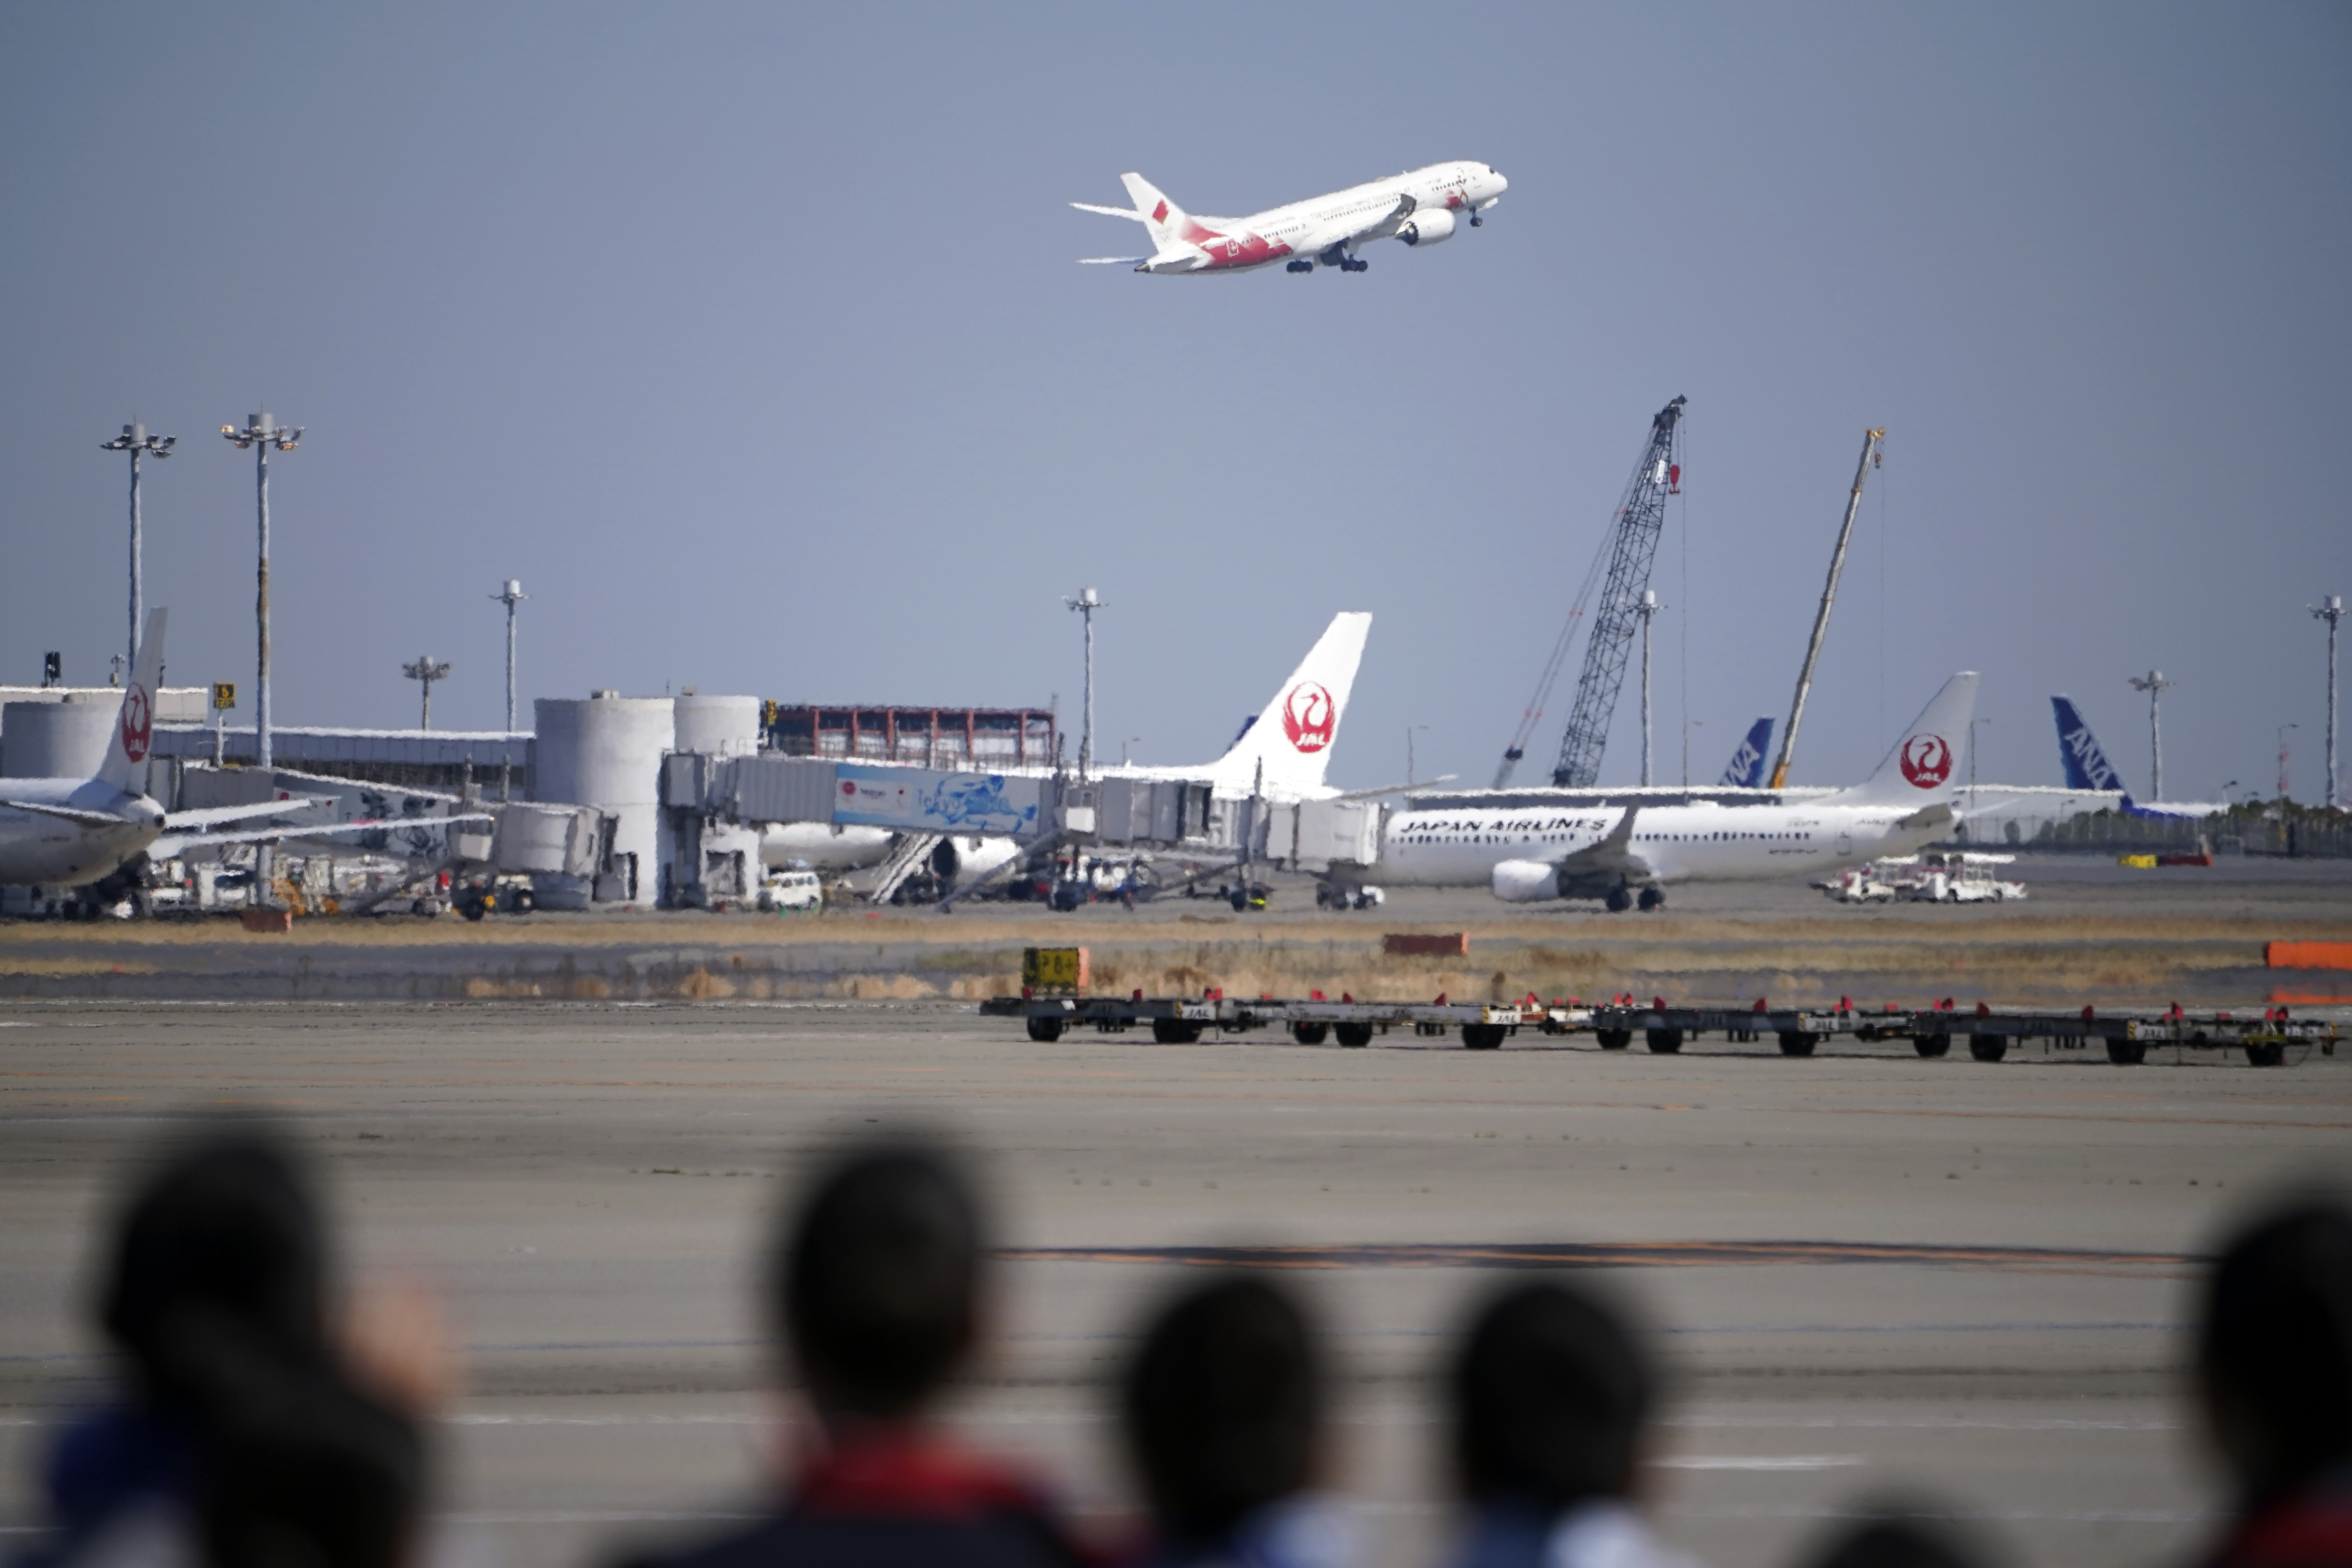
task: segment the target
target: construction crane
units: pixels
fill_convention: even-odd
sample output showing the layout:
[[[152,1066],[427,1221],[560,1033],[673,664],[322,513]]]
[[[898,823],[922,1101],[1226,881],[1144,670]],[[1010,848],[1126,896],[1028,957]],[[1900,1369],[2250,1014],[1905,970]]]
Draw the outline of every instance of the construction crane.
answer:
[[[1557,786],[1589,787],[1595,783],[1614,707],[1621,689],[1663,523],[1665,498],[1678,492],[1680,468],[1675,458],[1676,431],[1685,399],[1678,395],[1655,416],[1641,456],[1613,516],[1615,530],[1603,555],[1598,553],[1576,597],[1517,734],[1505,752],[1492,787],[1504,788],[1549,698],[1606,561],[1607,575],[1587,644],[1582,672],[1551,782]]]
[[[1770,775],[1768,787],[1777,790],[1786,785],[1801,721],[1829,620],[1868,471],[1877,456],[1885,432],[1884,427],[1865,431],[1865,438],[1808,647],[1794,694],[1790,718],[1784,729],[1780,754]]]

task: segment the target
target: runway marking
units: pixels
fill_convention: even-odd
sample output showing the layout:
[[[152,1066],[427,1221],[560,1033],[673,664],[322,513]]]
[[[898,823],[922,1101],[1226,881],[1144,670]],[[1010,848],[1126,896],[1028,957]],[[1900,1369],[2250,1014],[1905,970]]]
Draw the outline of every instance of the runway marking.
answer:
[[[1520,1268],[1885,1264],[1979,1268],[2180,1273],[2210,1261],[2191,1255],[2030,1247],[1969,1247],[1927,1244],[1761,1240],[1727,1241],[1488,1244],[1377,1243],[1334,1247],[1266,1246],[1052,1247],[1003,1249],[996,1255],[1008,1261],[1171,1264],[1202,1267],[1332,1269],[1356,1268]]]
[[[1648,1463],[1656,1468],[1700,1470],[1780,1471],[1809,1471],[1858,1466],[1865,1462],[1860,1456],[1815,1456],[1769,1457],[1703,1456],[1651,1459]]]

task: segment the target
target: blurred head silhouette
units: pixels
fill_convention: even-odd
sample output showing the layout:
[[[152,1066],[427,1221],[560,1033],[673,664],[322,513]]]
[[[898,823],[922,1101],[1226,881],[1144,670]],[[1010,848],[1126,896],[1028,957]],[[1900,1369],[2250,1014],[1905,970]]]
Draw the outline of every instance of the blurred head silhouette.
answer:
[[[1477,1316],[1453,1371],[1455,1461],[1460,1486],[1474,1503],[1518,1506],[1550,1515],[1595,1498],[1626,1498],[1633,1489],[1639,1439],[1654,1398],[1654,1378],[1646,1358],[1615,1313],[1577,1286],[1550,1280],[1510,1289],[1487,1303]]]
[[[2352,1458],[2352,1215],[2341,1202],[2305,1199],[2274,1210],[2239,1231],[2225,1248],[2207,1284],[2197,1352],[2198,1378],[2208,1426],[2245,1500],[2250,1502],[2308,1481],[2322,1471]]]
[[[129,1360],[142,1398],[182,1433],[192,1456],[194,1511],[207,1561],[228,1568],[387,1568],[405,1549],[420,1490],[423,1454],[413,1426],[350,1384],[326,1331],[327,1246],[317,1209],[283,1140],[270,1129],[215,1129],[166,1158],[136,1190],[122,1216],[100,1302],[101,1323]]]
[[[1983,1558],[1947,1525],[1907,1507],[1885,1511],[1847,1524],[1833,1531],[1819,1550],[1801,1560],[1811,1568],[1978,1568]]]
[[[1259,1276],[1233,1274],[1184,1292],[1155,1319],[1125,1377],[1123,1416],[1133,1460],[1162,1538],[1178,1550],[1204,1548],[1224,1540],[1258,1510],[1305,1490],[1316,1477],[1323,1401],[1320,1368],[1307,1318],[1287,1293]]]
[[[977,1333],[984,1242],[980,1207],[970,1182],[943,1150],[908,1142],[848,1152],[820,1175],[790,1226],[778,1258],[772,1294],[781,1332],[793,1352],[812,1403],[825,1419],[903,1420],[915,1415],[947,1384],[971,1348]]]

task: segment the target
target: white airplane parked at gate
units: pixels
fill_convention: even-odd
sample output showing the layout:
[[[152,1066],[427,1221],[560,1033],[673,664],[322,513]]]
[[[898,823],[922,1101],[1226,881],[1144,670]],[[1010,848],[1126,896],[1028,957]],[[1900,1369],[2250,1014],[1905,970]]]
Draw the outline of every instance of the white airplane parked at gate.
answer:
[[[1187,782],[1208,787],[1217,797],[1234,798],[1258,794],[1279,804],[1333,797],[1340,794],[1323,783],[1372,619],[1369,612],[1339,612],[1275,695],[1215,762],[1187,765],[1114,764],[1094,768],[1092,777]],[[844,869],[873,865],[886,858],[897,835],[888,828],[802,822],[769,827],[761,836],[761,859],[772,868],[801,862],[819,869]],[[946,837],[934,853],[932,869],[945,879],[969,881],[996,869],[1027,849],[1009,837]]]
[[[1464,162],[1432,165],[1240,218],[1191,216],[1137,173],[1120,176],[1134,204],[1131,209],[1074,202],[1073,207],[1143,223],[1156,248],[1150,256],[1083,258],[1083,265],[1131,265],[1137,272],[1180,275],[1239,273],[1281,262],[1293,273],[1311,272],[1318,265],[1358,273],[1370,267],[1355,251],[1368,241],[1393,237],[1409,247],[1440,244],[1454,235],[1463,222],[1477,227],[1508,186],[1506,179],[1489,164]]]
[[[153,720],[152,693],[160,689],[166,611],[159,607],[149,614],[115,729],[98,774],[92,778],[0,778],[0,885],[79,888],[95,883],[94,902],[113,902],[131,890],[119,876],[170,830],[176,833],[307,810],[310,801],[285,801],[168,814],[146,794]]]
[[[1598,898],[1612,911],[1661,907],[1670,881],[1778,879],[1914,851],[1948,836],[1957,820],[1959,752],[1968,742],[1979,677],[1973,671],[1952,676],[1870,779],[1863,784],[1802,802],[1768,805],[1504,807],[1397,812],[1387,820],[1378,866],[1355,869],[1352,879],[1389,886],[1474,886],[1483,882],[1506,902]]]

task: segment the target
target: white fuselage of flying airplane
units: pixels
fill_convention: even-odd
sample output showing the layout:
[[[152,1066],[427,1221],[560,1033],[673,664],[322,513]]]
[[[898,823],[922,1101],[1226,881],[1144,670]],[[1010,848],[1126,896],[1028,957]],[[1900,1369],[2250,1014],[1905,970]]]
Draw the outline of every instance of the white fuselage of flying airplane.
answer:
[[[1216,217],[1187,214],[1136,174],[1123,176],[1135,207],[1131,210],[1074,203],[1082,209],[1143,221],[1157,248],[1152,256],[1096,258],[1154,274],[1208,275],[1244,272],[1284,261],[1292,271],[1312,271],[1318,265],[1352,271],[1364,269],[1354,251],[1368,241],[1393,237],[1411,247],[1443,243],[1465,226],[1478,226],[1507,189],[1508,182],[1489,164],[1466,161],[1430,165],[1241,217]]]

